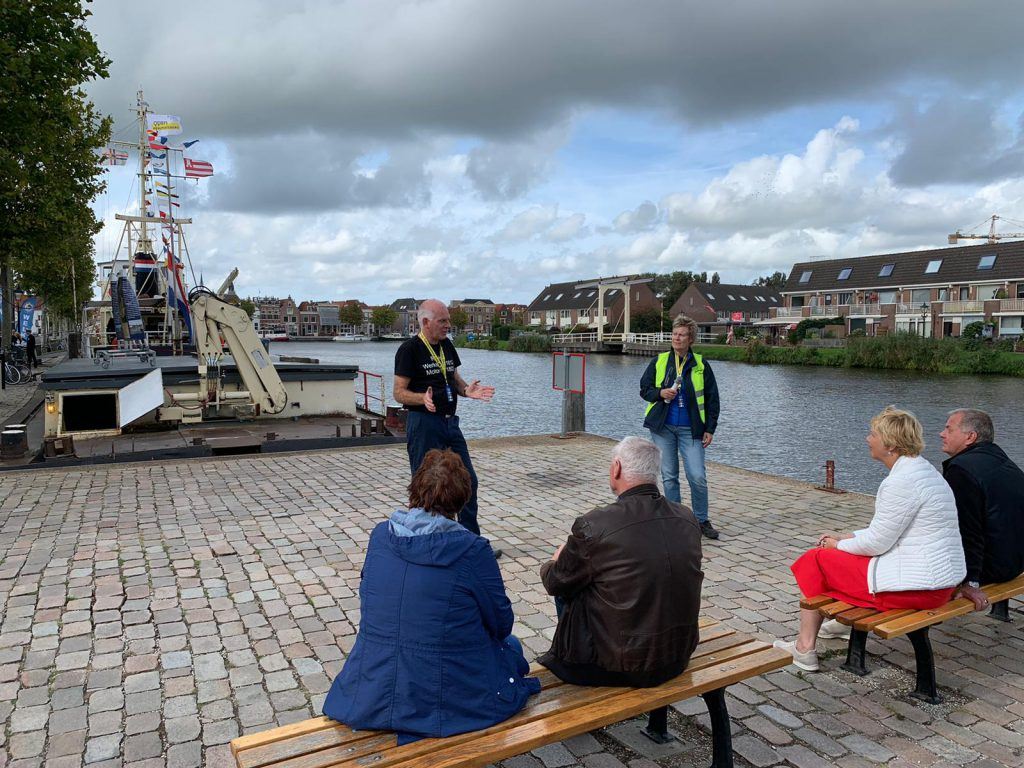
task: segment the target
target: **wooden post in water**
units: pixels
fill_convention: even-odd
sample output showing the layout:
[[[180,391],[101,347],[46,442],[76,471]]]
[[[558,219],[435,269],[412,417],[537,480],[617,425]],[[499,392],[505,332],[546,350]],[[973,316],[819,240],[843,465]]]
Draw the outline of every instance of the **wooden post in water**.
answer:
[[[563,438],[570,433],[581,433],[586,431],[585,418],[585,392],[573,392],[566,390],[563,394],[562,431]]]

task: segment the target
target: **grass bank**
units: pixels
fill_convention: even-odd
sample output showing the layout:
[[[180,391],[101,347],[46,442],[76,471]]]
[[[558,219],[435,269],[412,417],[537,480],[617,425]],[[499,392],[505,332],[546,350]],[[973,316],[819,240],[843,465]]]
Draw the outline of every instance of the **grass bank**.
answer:
[[[456,347],[476,349],[494,350],[518,352],[550,352],[551,348],[549,336],[537,334],[525,334],[506,340],[501,340],[495,337],[482,338],[471,341],[464,335],[457,336],[454,341]]]

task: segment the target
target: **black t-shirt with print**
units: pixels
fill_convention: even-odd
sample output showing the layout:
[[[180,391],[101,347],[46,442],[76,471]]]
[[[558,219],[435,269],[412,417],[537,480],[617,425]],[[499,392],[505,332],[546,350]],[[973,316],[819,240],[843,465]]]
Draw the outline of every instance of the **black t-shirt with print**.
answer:
[[[436,413],[443,415],[451,415],[455,413],[458,399],[455,376],[456,368],[461,364],[456,348],[446,336],[440,343],[432,348],[439,359],[443,351],[447,373],[447,385],[451,392],[451,400],[447,400],[445,379],[441,373],[440,368],[421,337],[417,336],[402,342],[395,355],[395,374],[409,379],[409,391],[423,393],[431,386]],[[405,406],[412,411],[426,412],[426,408],[421,405]]]

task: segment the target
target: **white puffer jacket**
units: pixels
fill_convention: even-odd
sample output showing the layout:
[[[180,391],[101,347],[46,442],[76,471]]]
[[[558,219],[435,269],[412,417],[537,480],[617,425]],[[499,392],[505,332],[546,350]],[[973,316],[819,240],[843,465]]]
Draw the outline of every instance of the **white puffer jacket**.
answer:
[[[899,458],[879,487],[876,497],[875,512],[868,528],[854,532],[853,538],[840,541],[837,548],[847,552],[872,557],[867,574],[870,593],[897,591],[942,589],[957,585],[966,577],[966,567],[959,529],[954,495],[940,473],[925,458],[904,456]]]

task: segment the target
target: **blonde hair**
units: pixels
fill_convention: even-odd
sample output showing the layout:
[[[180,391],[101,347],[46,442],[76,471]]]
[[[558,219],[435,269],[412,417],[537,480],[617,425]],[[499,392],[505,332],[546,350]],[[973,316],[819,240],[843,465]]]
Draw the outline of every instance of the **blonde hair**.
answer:
[[[897,409],[889,406],[871,420],[871,427],[878,435],[886,449],[901,455],[918,457],[924,449],[923,428],[918,419],[910,412]]]
[[[696,321],[684,314],[680,314],[673,320],[672,329],[681,328],[686,327],[689,332],[689,341],[691,345],[696,344],[698,335],[698,327]]]

